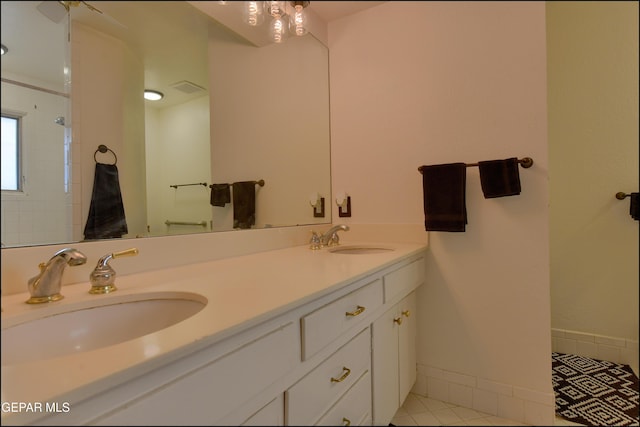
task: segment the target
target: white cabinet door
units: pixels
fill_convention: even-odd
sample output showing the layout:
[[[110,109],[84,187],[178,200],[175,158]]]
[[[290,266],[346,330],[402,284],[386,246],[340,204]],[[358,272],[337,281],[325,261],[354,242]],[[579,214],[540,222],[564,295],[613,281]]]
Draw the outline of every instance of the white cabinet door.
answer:
[[[374,425],[388,425],[396,412],[403,402],[416,381],[416,322],[415,313],[416,309],[415,290],[388,310],[372,324],[373,421]]]
[[[241,424],[243,426],[284,426],[284,395],[280,394],[273,400],[262,408]]]
[[[399,333],[399,338],[398,349],[399,355],[398,359],[399,365],[399,404],[403,403],[416,381],[416,339],[417,335],[416,302],[416,296],[414,291],[406,297],[398,304],[401,318],[404,320],[398,329]]]
[[[372,323],[372,339],[373,407],[373,415],[374,425],[388,425],[399,406],[398,357],[398,324],[393,320],[397,318],[397,307],[393,306]]]

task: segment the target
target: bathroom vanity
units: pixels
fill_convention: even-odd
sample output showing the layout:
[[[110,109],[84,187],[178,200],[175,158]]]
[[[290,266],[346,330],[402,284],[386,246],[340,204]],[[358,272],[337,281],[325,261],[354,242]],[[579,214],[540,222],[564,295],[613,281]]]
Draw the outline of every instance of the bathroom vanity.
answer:
[[[65,354],[57,357],[7,363],[2,358],[2,425],[387,425],[415,381],[415,291],[424,281],[426,243],[383,243],[388,250],[330,252],[327,248],[312,250],[303,245],[117,277],[118,292],[105,295],[90,295],[88,282],[63,286],[64,300],[40,306],[24,304],[27,294],[3,296],[2,329],[14,324],[62,312],[71,307],[86,307],[118,297],[122,301],[196,294],[204,307],[180,322],[139,337],[88,351]],[[20,402],[33,406],[18,411]]]

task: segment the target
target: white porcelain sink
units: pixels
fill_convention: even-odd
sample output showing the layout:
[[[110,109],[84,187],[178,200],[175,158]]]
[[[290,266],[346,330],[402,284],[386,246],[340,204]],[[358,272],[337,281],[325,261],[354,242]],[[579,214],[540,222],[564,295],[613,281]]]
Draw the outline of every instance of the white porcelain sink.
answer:
[[[388,252],[394,250],[393,248],[380,246],[360,245],[346,245],[344,246],[340,246],[328,249],[330,252],[340,254],[372,254]]]
[[[181,292],[159,292],[150,294],[128,295],[93,302],[89,307],[86,302],[59,307],[63,312],[51,314],[4,328],[6,323],[14,323],[3,318],[3,328],[1,332],[2,366],[39,360],[43,360],[97,349],[134,339],[169,327],[194,315],[206,306],[206,298],[197,294]]]

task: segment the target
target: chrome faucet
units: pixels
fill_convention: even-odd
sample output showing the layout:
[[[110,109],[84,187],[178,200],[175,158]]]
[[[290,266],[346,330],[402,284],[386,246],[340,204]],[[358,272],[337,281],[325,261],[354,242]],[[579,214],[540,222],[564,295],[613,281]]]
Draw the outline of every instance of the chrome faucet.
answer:
[[[56,301],[64,298],[60,293],[62,275],[66,266],[75,266],[85,264],[87,260],[86,256],[77,249],[69,248],[65,248],[55,253],[48,262],[39,264],[40,272],[38,275],[28,280],[28,289],[31,296],[26,302],[30,304],[42,303]]]
[[[336,225],[332,227],[320,236],[320,241],[323,246],[334,246],[339,245],[339,240],[338,231],[342,230],[345,231],[349,231],[349,226],[342,224]]]

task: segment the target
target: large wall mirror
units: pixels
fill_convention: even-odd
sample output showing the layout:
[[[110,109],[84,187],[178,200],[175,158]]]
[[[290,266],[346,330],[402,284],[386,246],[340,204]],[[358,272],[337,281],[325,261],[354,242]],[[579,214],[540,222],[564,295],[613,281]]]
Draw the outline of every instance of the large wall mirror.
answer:
[[[331,209],[328,205],[323,214],[310,205],[316,198],[330,200],[329,85],[327,47],[310,35],[289,38],[285,43],[256,46],[184,1],[102,1],[98,2],[2,1],[2,43],[9,50],[2,58],[2,114],[20,119],[18,160],[19,188],[2,190],[2,245],[8,247],[69,243],[86,240],[84,233],[90,210],[97,164],[116,164],[127,232],[115,237],[130,238],[244,229],[234,215],[234,183],[255,181],[253,228],[276,227],[331,223]],[[230,202],[212,204],[212,187],[221,188],[230,183]],[[164,98],[156,103],[142,99],[145,88],[163,92]]]

